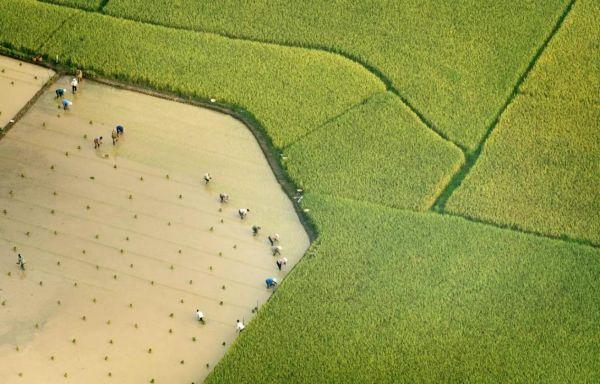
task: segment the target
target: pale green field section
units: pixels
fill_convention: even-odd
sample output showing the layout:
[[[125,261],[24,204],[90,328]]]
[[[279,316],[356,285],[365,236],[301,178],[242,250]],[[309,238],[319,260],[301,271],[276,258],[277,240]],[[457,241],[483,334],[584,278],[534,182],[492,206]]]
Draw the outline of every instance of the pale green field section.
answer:
[[[0,55],[0,130],[4,128],[27,103],[43,86],[54,74],[52,70],[26,63],[6,57]]]
[[[443,139],[429,129],[392,93],[387,92],[376,95],[312,132],[284,151],[286,168],[298,185],[307,191],[373,202],[395,207],[417,210],[427,210],[464,160],[461,150],[449,141]]]
[[[131,19],[195,30],[209,31],[239,38],[310,47],[341,53],[359,61],[379,73],[437,128],[452,140],[469,149],[476,148],[519,78],[566,7],[567,0],[531,1],[515,1],[475,0],[452,2],[429,0],[381,0],[367,1],[345,0],[324,1],[320,0],[294,1],[278,0],[242,1],[236,0],[216,1],[110,0],[104,12]]]
[[[551,42],[522,88],[526,94],[517,96],[502,118],[485,147],[480,158],[462,184],[450,198],[445,208],[451,212],[498,224],[557,237],[564,236],[600,245],[600,202],[598,195],[600,188],[600,104],[598,100],[600,81],[598,67],[600,31],[596,23],[600,15],[600,6],[594,1],[581,1],[576,3],[562,28]]]
[[[77,11],[64,7],[50,6],[46,4],[31,0],[4,0],[0,2],[0,41],[4,46],[28,53],[37,53],[53,32],[61,28]]]
[[[69,6],[76,7],[88,10],[98,10],[102,4],[108,2],[101,0],[38,0],[40,1],[58,4],[59,5],[64,5]]]

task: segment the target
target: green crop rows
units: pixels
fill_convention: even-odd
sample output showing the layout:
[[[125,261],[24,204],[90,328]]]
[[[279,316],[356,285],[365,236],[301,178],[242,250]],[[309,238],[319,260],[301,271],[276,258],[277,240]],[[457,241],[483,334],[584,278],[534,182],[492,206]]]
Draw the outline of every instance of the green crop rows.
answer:
[[[447,205],[448,211],[558,237],[566,236],[600,245],[600,220],[590,220],[590,215],[600,212],[600,132],[597,125],[600,120],[600,68],[598,59],[600,55],[600,31],[597,26],[597,17],[600,13],[600,6],[593,2],[578,2],[574,7],[562,30],[558,33],[523,86],[524,94],[517,97],[488,141],[481,158],[461,186],[450,199]]]
[[[317,192],[379,203],[394,207],[427,210],[449,180],[449,176],[459,168],[463,160],[461,151],[426,128],[406,106],[394,94],[382,93],[372,98],[318,129],[285,150],[290,175],[309,192]]]
[[[566,4],[566,0],[552,0],[539,2],[473,1],[448,2],[413,0],[396,1],[380,0],[372,1],[338,0],[334,1],[310,0],[294,2],[293,7],[287,0],[265,1],[241,1],[237,0],[211,1],[182,0],[175,2],[159,0],[111,0],[105,9],[107,13],[160,24],[215,32],[238,37],[295,45],[323,47],[333,51],[342,52],[375,68],[440,130],[452,140],[470,149],[476,147],[500,107],[511,91],[520,74]]]
[[[103,2],[102,0],[39,0],[42,1],[58,4],[61,5],[65,5],[69,6],[76,7],[88,10],[95,10],[99,9]]]
[[[597,382],[600,375],[600,299],[600,225],[597,199],[600,170],[598,33],[599,6],[591,0],[533,2],[464,1],[274,1],[110,0],[100,13],[94,11],[105,1],[47,0],[60,6],[32,0],[1,0],[0,5],[0,42],[3,52],[24,57],[43,53],[46,62],[204,101],[213,98],[251,120],[264,133],[293,182],[308,193],[301,203],[318,232],[317,240],[208,378],[208,383],[327,382]],[[443,190],[449,198],[438,213],[426,212]],[[461,184],[452,178],[466,172]]]
[[[70,10],[47,6],[33,2],[16,2],[7,0],[0,2],[0,37],[4,46],[27,52],[36,52],[46,41],[49,36],[63,25],[75,12]],[[22,17],[25,13],[28,17]]]

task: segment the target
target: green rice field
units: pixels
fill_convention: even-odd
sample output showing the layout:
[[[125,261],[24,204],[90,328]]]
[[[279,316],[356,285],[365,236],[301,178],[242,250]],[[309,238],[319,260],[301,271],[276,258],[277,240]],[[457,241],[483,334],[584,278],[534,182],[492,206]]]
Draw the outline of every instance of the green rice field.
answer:
[[[600,381],[600,158],[600,5],[595,0],[510,1],[348,0],[288,2],[277,0],[199,2],[190,0],[0,0],[0,52],[23,59],[42,54],[44,64],[61,71],[83,70],[86,76],[103,78],[226,108],[250,122],[265,137],[267,150],[285,181],[304,194],[298,207],[317,236],[308,250],[207,378],[207,383],[361,383],[470,382],[594,383]]]

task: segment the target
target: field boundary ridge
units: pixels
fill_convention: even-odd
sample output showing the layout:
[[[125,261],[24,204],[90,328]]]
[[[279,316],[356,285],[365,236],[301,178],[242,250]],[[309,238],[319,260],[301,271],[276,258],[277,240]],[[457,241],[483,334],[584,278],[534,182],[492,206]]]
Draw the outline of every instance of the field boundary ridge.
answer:
[[[118,16],[104,12],[104,6],[111,0],[103,0],[103,3],[98,10],[93,10],[84,8],[80,8],[72,5],[52,3],[47,0],[37,0],[53,6],[75,9],[83,12],[98,13],[111,18],[123,20],[175,30],[178,30],[215,36],[235,41],[257,43],[285,48],[303,49],[322,52],[334,55],[339,56],[356,64],[379,79],[388,91],[397,96],[408,109],[412,111],[425,126],[432,131],[442,139],[452,144],[458,148],[464,153],[468,152],[468,148],[457,142],[452,140],[432,122],[418,109],[395,87],[390,79],[379,69],[354,54],[317,44],[295,44],[278,42],[271,40],[255,39],[239,37],[232,34],[183,27],[164,24],[156,22],[121,16]]]
[[[520,88],[532,70],[550,42],[562,26],[564,21],[570,12],[576,0],[570,0],[561,14],[558,18],[554,26],[546,38],[539,47],[523,72],[519,77],[511,93],[505,102],[501,107],[488,127],[485,134],[476,149],[471,152],[465,152],[465,163],[453,177],[439,196],[434,203],[431,209],[436,212],[445,214],[445,206],[455,190],[458,189],[473,167],[479,158],[489,138],[499,123],[504,113],[516,97],[520,92]]]

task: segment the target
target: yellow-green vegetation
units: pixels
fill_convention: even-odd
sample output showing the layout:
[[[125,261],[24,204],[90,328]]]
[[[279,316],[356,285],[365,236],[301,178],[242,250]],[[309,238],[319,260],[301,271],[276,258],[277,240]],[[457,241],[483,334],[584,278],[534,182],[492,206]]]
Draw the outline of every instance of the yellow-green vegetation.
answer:
[[[582,103],[582,108],[597,106],[600,102],[600,49],[598,45],[600,38],[600,31],[598,24],[600,13],[600,3],[592,0],[578,0],[558,33],[552,41],[546,52],[537,61],[535,70],[529,74],[528,80],[523,85],[521,91],[539,98],[554,98],[555,103],[562,99]]]
[[[599,189],[600,185],[600,132],[597,127],[600,117],[599,41],[600,31],[597,26],[600,6],[594,1],[582,1],[576,3],[562,28],[551,42],[522,88],[525,93],[518,96],[507,110],[484,148],[481,157],[465,180],[448,201],[447,211],[508,226],[558,237],[564,236],[600,245],[600,220],[592,218],[600,211]]]
[[[454,217],[403,211],[333,198],[306,196],[304,203],[319,226],[322,235],[243,334],[207,380],[209,384],[238,382],[251,383],[282,382],[309,383],[492,382],[594,382],[600,369],[599,353],[600,287],[600,250],[592,248],[504,230]]]
[[[61,63],[94,71],[103,75],[178,93],[192,97],[205,99],[214,98],[219,102],[243,108],[251,112],[266,130],[275,146],[282,146],[291,142],[313,127],[322,123],[343,110],[384,89],[384,84],[374,75],[350,60],[325,52],[233,40],[209,34],[176,30],[118,19],[107,16],[24,0],[6,0],[2,5],[12,12],[7,18],[14,19],[15,12],[23,12],[37,18],[46,18],[40,28],[59,22],[65,14],[73,15],[70,20],[44,44],[42,52],[52,59],[57,57]],[[1,40],[16,38],[27,33],[25,29],[14,32],[7,29],[0,36]],[[36,49],[40,41],[25,45],[30,49]],[[37,34],[36,25],[32,25],[32,34]],[[4,20],[3,12],[0,21]]]
[[[65,5],[69,6],[76,7],[88,10],[98,10],[105,3],[107,3],[107,0],[50,0],[38,0],[41,1],[58,4],[61,5]]]
[[[343,197],[374,202],[396,207],[423,210],[428,209],[454,172],[459,168],[463,161],[463,154],[459,149],[430,130],[393,94],[386,92],[374,96],[361,105],[355,107],[315,130],[285,150],[287,169],[297,184],[308,192],[316,192]]]
[[[599,374],[600,316],[600,227],[597,198],[600,173],[598,57],[598,5],[589,0],[563,0],[515,2],[481,1],[449,2],[408,0],[398,1],[200,1],[110,0],[102,10],[110,16],[26,0],[0,0],[0,43],[18,53],[40,52],[59,64],[196,99],[215,99],[254,121],[282,153],[282,163],[295,183],[309,192],[302,202],[318,232],[317,240],[209,378],[209,383],[252,382],[596,382]],[[453,216],[393,209],[426,210],[465,158],[452,142],[466,150],[467,162],[444,193],[440,211],[494,224],[477,223]],[[572,237],[592,246],[542,237]],[[480,141],[489,137],[482,151]]]
[[[71,10],[55,7],[51,7],[44,4],[33,1],[24,1],[4,0],[0,2],[0,41],[3,46],[19,50],[28,53],[36,52],[53,32],[61,28],[63,24],[76,12]]]
[[[470,149],[476,147],[523,71],[567,4],[566,0],[515,2],[488,0],[472,0],[457,2],[410,0],[397,1],[383,0],[368,1],[342,0],[329,1],[317,0],[294,1],[280,0],[241,1],[237,0],[212,1],[180,0],[175,2],[159,0],[111,0],[103,10],[108,13],[133,19],[190,29],[209,31],[242,38],[286,44],[321,48],[341,53],[354,58],[377,71],[435,126],[452,140]]]

